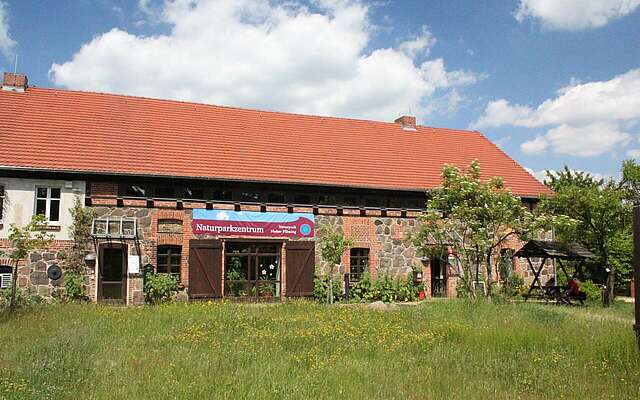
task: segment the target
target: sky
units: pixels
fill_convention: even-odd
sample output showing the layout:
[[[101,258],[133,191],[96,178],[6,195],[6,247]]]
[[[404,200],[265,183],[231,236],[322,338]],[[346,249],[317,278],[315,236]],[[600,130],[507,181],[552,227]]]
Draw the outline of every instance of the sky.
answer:
[[[0,70],[13,71],[17,55],[17,70],[27,74],[31,85],[185,100],[213,104],[309,114],[391,121],[402,115],[415,115],[421,125],[481,131],[533,174],[542,179],[544,170],[558,170],[565,166],[601,177],[618,177],[622,159],[640,158],[640,0],[287,0],[57,0],[0,0]]]

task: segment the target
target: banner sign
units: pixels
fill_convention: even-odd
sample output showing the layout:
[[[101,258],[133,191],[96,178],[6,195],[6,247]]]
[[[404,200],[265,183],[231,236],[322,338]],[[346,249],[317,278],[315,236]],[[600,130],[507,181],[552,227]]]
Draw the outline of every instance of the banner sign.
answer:
[[[285,213],[241,211],[193,209],[192,228],[194,234],[209,234],[219,236],[241,236],[264,237],[314,237],[314,215],[310,213]]]

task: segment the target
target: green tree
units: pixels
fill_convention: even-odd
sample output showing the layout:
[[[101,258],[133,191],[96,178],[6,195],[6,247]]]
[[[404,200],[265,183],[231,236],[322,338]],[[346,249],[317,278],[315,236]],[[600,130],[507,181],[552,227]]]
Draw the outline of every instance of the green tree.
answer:
[[[476,282],[483,282],[487,290],[487,294],[491,295],[493,272],[497,270],[500,262],[499,250],[512,236],[525,240],[557,224],[571,222],[565,217],[551,217],[540,213],[534,214],[523,205],[521,198],[515,195],[505,188],[502,178],[496,177],[486,180],[481,179],[480,163],[473,161],[465,174],[455,166],[447,165],[442,170],[442,187],[429,193],[429,199],[426,210],[419,216],[420,226],[419,231],[412,236],[412,241],[423,254],[442,258],[449,248],[455,259],[454,265],[465,289],[475,298]]]
[[[85,266],[84,258],[92,240],[91,232],[92,222],[94,217],[94,213],[93,209],[84,207],[83,206],[79,196],[76,196],[73,207],[69,209],[72,219],[72,223],[69,228],[69,235],[73,242],[68,254],[66,265],[67,270],[82,274],[84,270]]]
[[[94,212],[92,208],[83,207],[80,197],[76,196],[74,202],[74,206],[69,210],[72,217],[72,223],[69,228],[69,233],[73,242],[71,247],[68,252],[65,264],[65,273],[64,282],[66,299],[71,300],[82,300],[86,298],[84,280],[85,282],[85,262],[84,258],[88,250],[92,240],[91,233],[92,222],[94,217]]]
[[[573,225],[557,227],[556,237],[563,242],[576,242],[593,251],[597,258],[586,263],[585,273],[588,278],[604,282],[607,288],[603,301],[607,307],[613,300],[616,275],[620,283],[628,278],[630,268],[627,251],[631,244],[630,228],[631,210],[627,192],[620,183],[610,180],[596,179],[587,173],[572,171],[566,165],[564,170],[556,172],[546,171],[547,178],[544,183],[556,193],[542,200],[541,207],[548,213],[567,215],[577,222]]]
[[[21,228],[14,224],[10,226],[8,238],[12,248],[8,255],[13,264],[11,291],[10,308],[11,312],[15,311],[16,305],[17,275],[19,262],[26,259],[33,250],[40,248],[45,248],[50,244],[53,239],[52,235],[46,232],[47,220],[43,215],[35,215],[28,224]]]
[[[328,225],[323,225],[318,231],[320,249],[322,258],[329,266],[329,280],[327,294],[327,302],[332,305],[333,301],[333,280],[336,267],[341,265],[341,258],[345,251],[352,245],[352,241],[344,237],[343,233],[335,230]]]

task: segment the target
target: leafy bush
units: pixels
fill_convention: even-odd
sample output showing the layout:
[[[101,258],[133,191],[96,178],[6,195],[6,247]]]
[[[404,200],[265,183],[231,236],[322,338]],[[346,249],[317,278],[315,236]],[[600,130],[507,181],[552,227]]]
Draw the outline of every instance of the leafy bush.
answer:
[[[349,292],[350,299],[360,302],[369,301],[373,288],[373,283],[368,273],[365,273],[360,279],[360,280],[353,285]]]
[[[384,302],[407,301],[414,301],[418,299],[419,287],[415,285],[412,272],[405,279],[394,281],[389,275],[384,275],[373,281],[367,273],[350,289],[350,298],[356,301],[361,302],[383,301]]]
[[[85,293],[84,278],[82,275],[72,270],[65,273],[64,278],[64,300],[73,302],[80,301],[84,301],[88,299]]]
[[[145,299],[147,303],[155,305],[171,301],[180,289],[180,284],[177,278],[170,274],[162,273],[154,274],[152,273],[147,275],[144,288],[145,294]]]
[[[587,300],[592,301],[596,301],[598,302],[602,300],[602,288],[598,285],[594,283],[590,280],[586,280],[585,282],[581,282],[580,285],[581,291],[585,292],[587,296]]]
[[[500,288],[499,294],[508,297],[513,297],[519,295],[525,286],[524,283],[524,278],[519,275],[513,273],[507,277],[503,282]]]
[[[44,299],[39,295],[35,293],[29,293],[18,287],[16,290],[16,305],[17,307],[34,305],[43,303]],[[10,303],[11,293],[11,287],[0,290],[0,308],[9,307]]]
[[[410,301],[414,301],[418,300],[419,287],[416,286],[413,278],[413,274],[409,274],[409,276],[404,280],[399,280],[396,284],[396,295],[397,301],[403,301],[405,302]]]
[[[329,275],[324,275],[322,276],[316,276],[314,279],[314,297],[318,302],[322,303],[326,303],[328,297]],[[341,280],[333,278],[333,301],[338,301],[342,292]]]

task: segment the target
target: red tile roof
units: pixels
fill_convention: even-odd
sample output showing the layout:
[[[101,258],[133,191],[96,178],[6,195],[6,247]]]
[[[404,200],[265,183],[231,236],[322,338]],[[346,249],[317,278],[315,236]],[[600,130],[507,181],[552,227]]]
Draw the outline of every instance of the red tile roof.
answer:
[[[550,191],[479,132],[435,128],[418,126],[416,131],[403,130],[399,124],[382,122],[270,112],[118,95],[29,87],[24,93],[0,91],[0,168],[27,168],[67,171],[278,182],[362,187],[401,190],[422,190],[439,187],[441,170],[445,163],[466,167],[474,158],[480,161],[484,176],[503,176],[507,185],[518,195],[535,196]]]

